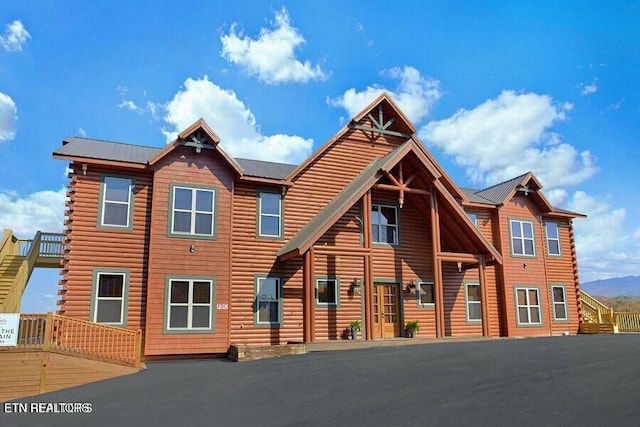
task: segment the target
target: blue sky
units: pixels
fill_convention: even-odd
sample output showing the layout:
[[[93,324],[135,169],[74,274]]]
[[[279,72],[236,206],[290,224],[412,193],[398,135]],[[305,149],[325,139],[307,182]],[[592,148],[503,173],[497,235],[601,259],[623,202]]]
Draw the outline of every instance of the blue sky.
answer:
[[[0,228],[11,228],[21,237],[31,237],[37,230],[62,231],[66,163],[50,157],[65,137],[76,135],[162,147],[174,134],[202,116],[221,137],[223,146],[234,156],[298,163],[333,135],[352,116],[382,91],[388,91],[418,128],[420,138],[459,185],[480,188],[531,170],[541,179],[547,196],[555,205],[585,213],[590,218],[575,221],[581,279],[585,281],[640,273],[640,206],[635,195],[639,181],[636,174],[640,147],[640,2],[552,1],[526,2],[460,2],[409,1],[401,3],[374,1],[275,2],[259,1],[233,2],[167,2],[159,6],[157,1],[56,2],[4,0],[0,13],[0,176]],[[35,271],[23,300],[23,312],[55,310],[57,270]]]

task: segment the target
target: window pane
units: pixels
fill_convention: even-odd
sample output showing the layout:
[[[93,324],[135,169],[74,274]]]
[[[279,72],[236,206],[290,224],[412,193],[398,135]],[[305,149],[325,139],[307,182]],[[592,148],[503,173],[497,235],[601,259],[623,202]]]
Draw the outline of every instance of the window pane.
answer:
[[[548,240],[548,249],[550,254],[560,254],[559,245],[558,241],[556,240]]]
[[[280,205],[281,197],[279,194],[271,193],[260,193],[260,213],[276,215],[280,215]]]
[[[521,237],[520,221],[512,221],[511,224],[511,229],[512,237]]]
[[[467,295],[468,301],[480,301],[480,287],[477,285],[468,285],[467,288]]]
[[[213,212],[213,192],[208,190],[196,190],[196,210],[198,211]]]
[[[540,323],[540,312],[538,308],[539,307],[531,307],[530,310],[531,319],[531,323]]]
[[[469,320],[481,320],[482,318],[481,308],[481,304],[477,303],[470,303],[469,306]]]
[[[262,216],[260,220],[261,220],[260,228],[260,232],[262,235],[275,236],[280,236],[280,218],[278,217],[266,216]]]
[[[278,302],[263,301],[259,301],[258,306],[258,323],[278,323]]]
[[[128,219],[129,205],[123,204],[105,203],[103,207],[104,210],[103,215],[103,224],[107,225],[111,225],[128,226]]]
[[[525,305],[527,304],[526,295],[526,290],[522,289],[518,289],[517,292],[517,301],[518,305]]]
[[[529,290],[529,305],[538,305],[538,294],[537,290],[533,289],[534,290]]]
[[[383,207],[380,208],[381,212],[381,224],[390,224],[395,225],[397,222],[396,216],[396,212],[395,208],[381,206]]]
[[[533,238],[533,232],[532,223],[527,222],[523,222],[522,224],[524,237],[529,238]]]
[[[170,306],[170,319],[169,328],[186,328],[188,325],[188,306]]]
[[[398,242],[397,232],[397,228],[395,227],[387,226],[389,227],[384,227],[386,230],[386,243],[395,244]]]
[[[422,283],[424,284],[420,284],[420,302],[423,304],[430,304],[434,303],[433,292],[433,284],[428,283],[430,284]]]
[[[197,328],[210,328],[210,306],[194,306],[192,313],[192,327]]]
[[[562,287],[553,287],[553,301],[556,302],[563,302],[565,301],[564,292],[564,288]]]
[[[525,252],[526,255],[533,255],[534,253],[534,242],[531,240],[524,240]]]
[[[105,196],[105,200],[110,201],[125,202],[125,203],[129,201],[130,190],[131,180],[127,179],[110,177],[105,177],[104,181],[106,186]]]
[[[375,242],[380,242],[379,227],[374,224],[372,228],[372,241]]]
[[[174,188],[174,208],[184,210],[192,210],[192,190],[188,189],[180,188]]]
[[[276,280],[271,278],[267,278],[263,279],[259,279],[258,284],[258,301],[272,301],[277,300],[276,287]]]
[[[123,281],[124,275],[99,274],[98,297],[123,297]]]
[[[566,312],[566,308],[564,304],[554,304],[555,311],[555,315],[556,319],[566,319],[567,317]]]
[[[122,300],[98,300],[97,307],[96,322],[117,323],[121,323],[121,310]]]
[[[195,220],[195,234],[213,235],[213,215],[209,214],[197,213]]]
[[[171,294],[170,301],[172,303],[188,303],[189,283],[184,281],[172,281],[170,290]]]
[[[335,282],[332,280],[319,280],[317,284],[318,288],[318,302],[321,303],[334,304],[337,302],[336,297],[335,287]]]
[[[211,294],[210,290],[211,282],[193,282],[193,303],[202,303],[207,304],[211,302],[210,299]]]
[[[522,307],[518,309],[519,321],[521,323],[529,323],[528,310],[528,308],[524,307]]]
[[[173,232],[184,232],[189,233],[191,230],[191,214],[187,212],[174,212],[173,221],[174,222],[173,227]]]
[[[371,216],[371,223],[375,225],[378,224],[380,224],[381,221],[380,216],[379,209],[377,206],[373,206]]]
[[[547,223],[546,226],[547,237],[550,238],[554,238],[554,239],[558,238],[558,225],[555,223]]]
[[[519,254],[519,255],[523,254],[521,240],[519,239],[514,238],[512,241],[513,253],[515,254]]]

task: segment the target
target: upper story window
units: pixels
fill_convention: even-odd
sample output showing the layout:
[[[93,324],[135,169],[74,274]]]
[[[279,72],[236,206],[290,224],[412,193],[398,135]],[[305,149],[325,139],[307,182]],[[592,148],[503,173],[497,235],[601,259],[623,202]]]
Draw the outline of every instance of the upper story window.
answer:
[[[398,223],[397,208],[394,206],[374,204],[372,206],[371,220],[372,224],[372,241],[375,243],[385,243],[395,245],[397,245],[399,241],[398,234]]]
[[[100,220],[99,226],[122,228],[129,228],[131,224],[132,196],[133,181],[131,178],[110,176],[104,176],[102,182],[102,194]]]
[[[279,193],[267,192],[259,192],[258,209],[258,235],[261,237],[282,237],[282,197]]]
[[[530,221],[514,220],[510,220],[510,224],[512,247],[512,255],[535,256],[535,249],[533,229],[533,223]]]
[[[554,222],[545,222],[545,228],[547,244],[547,250],[549,255],[561,255],[559,231],[558,223]]]
[[[188,235],[206,237],[214,237],[214,228],[215,190],[208,188],[196,188],[176,185],[172,187],[172,205],[170,215],[171,234],[180,235]]]

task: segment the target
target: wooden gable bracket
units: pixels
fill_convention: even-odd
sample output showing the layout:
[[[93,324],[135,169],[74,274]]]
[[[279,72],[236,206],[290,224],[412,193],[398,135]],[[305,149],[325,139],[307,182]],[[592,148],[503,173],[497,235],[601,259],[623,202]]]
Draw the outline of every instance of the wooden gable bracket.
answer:
[[[382,104],[378,104],[378,119],[376,119],[370,112],[367,116],[372,123],[373,123],[373,127],[365,126],[358,123],[352,123],[352,126],[356,129],[365,131],[378,133],[382,135],[387,135],[400,137],[408,139],[412,136],[411,135],[404,133],[391,130],[387,129],[395,122],[396,118],[394,116],[385,122]]]
[[[373,186],[375,188],[384,190],[399,191],[399,207],[402,208],[404,204],[404,193],[410,193],[430,196],[432,192],[422,189],[410,187],[408,186],[417,176],[418,172],[416,171],[405,180],[404,181],[403,174],[402,161],[398,165],[398,179],[388,171],[382,170],[384,176],[390,180],[393,184],[383,184],[379,183]]]
[[[206,135],[199,131],[197,131],[191,135],[191,138],[184,143],[184,146],[191,147],[195,148],[196,153],[201,153],[202,149],[214,149],[216,144],[215,141],[209,141],[209,139]]]

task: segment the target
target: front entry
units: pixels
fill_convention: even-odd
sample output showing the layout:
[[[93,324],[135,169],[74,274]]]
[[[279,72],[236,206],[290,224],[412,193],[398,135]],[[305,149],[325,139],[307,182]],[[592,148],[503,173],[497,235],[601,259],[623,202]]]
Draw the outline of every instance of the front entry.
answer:
[[[373,338],[390,338],[402,336],[400,312],[399,284],[390,283],[374,283],[374,319]]]

